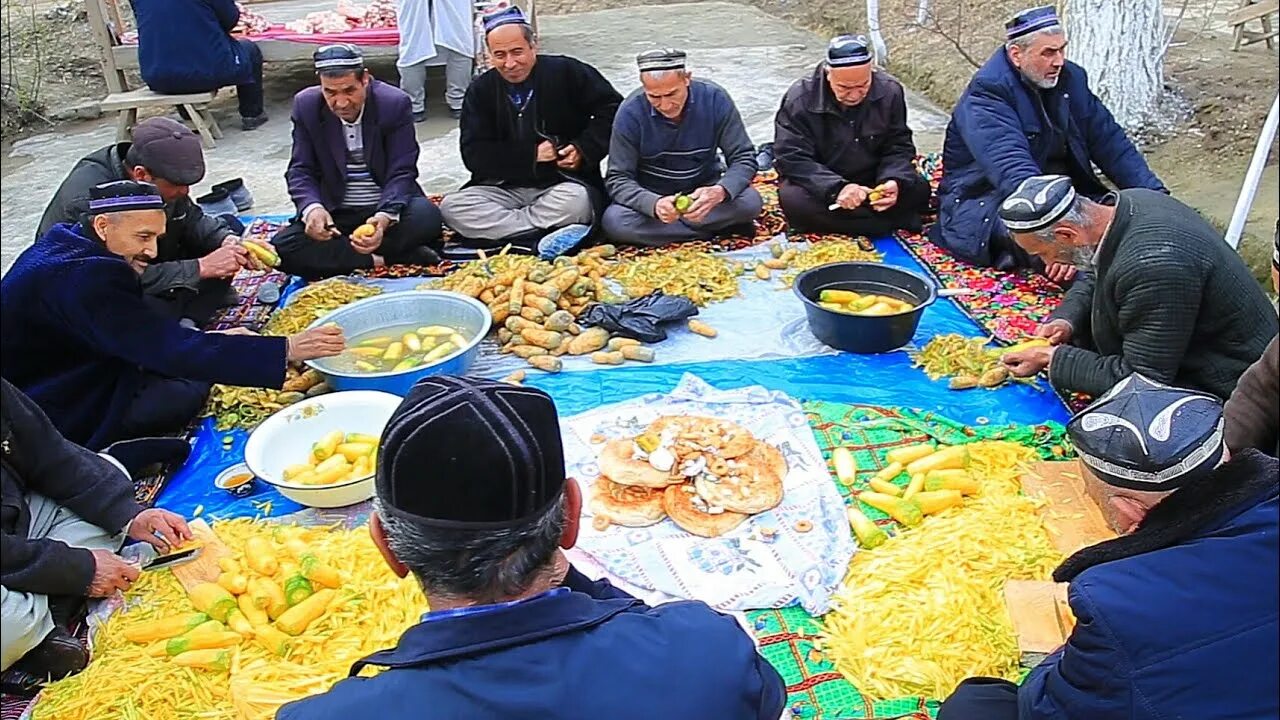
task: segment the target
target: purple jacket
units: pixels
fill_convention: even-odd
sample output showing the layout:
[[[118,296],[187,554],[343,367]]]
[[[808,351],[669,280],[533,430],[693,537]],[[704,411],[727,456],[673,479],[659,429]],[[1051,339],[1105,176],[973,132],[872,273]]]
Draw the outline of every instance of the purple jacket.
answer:
[[[295,96],[292,109],[293,141],[291,158],[285,175],[289,193],[299,213],[314,202],[331,211],[339,207],[344,196],[346,179],[346,145],[342,131],[342,122],[326,105],[319,85],[303,89]],[[416,138],[409,96],[401,90],[376,79],[371,79],[361,122],[366,163],[374,179],[383,189],[377,210],[399,215],[409,199],[425,195],[417,182],[419,149]]]

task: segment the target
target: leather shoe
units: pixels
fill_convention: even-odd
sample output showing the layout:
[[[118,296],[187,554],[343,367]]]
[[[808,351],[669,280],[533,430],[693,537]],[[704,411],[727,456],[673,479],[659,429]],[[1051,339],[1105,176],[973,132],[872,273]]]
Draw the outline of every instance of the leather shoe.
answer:
[[[84,644],[61,627],[55,626],[36,647],[29,651],[14,664],[14,668],[31,674],[41,679],[59,680],[83,670],[89,662],[89,653]]]

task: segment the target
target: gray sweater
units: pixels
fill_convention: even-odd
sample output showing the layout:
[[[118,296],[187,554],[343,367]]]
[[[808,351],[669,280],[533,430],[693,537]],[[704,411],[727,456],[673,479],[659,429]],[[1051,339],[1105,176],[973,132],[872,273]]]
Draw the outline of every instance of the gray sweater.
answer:
[[[1119,191],[1115,219],[1103,242],[1094,273],[1077,281],[1051,318],[1065,319],[1074,326],[1073,344],[1057,348],[1048,374],[1055,388],[1099,395],[1132,373],[1139,372],[1155,381],[1208,392],[1226,400],[1244,371],[1261,356],[1269,341],[1277,335],[1280,321],[1262,289],[1238,255],[1195,210],[1162,193],[1144,189]]]

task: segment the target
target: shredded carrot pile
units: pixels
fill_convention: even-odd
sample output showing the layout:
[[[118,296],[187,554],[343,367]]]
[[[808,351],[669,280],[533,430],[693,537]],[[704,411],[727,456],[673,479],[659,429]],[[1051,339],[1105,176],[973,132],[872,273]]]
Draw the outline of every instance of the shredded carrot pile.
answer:
[[[93,660],[84,672],[46,687],[33,709],[33,720],[99,720],[110,717],[125,720],[268,720],[281,704],[325,691],[347,675],[353,662],[377,650],[393,647],[403,631],[416,622],[427,606],[419,588],[412,579],[400,580],[387,568],[365,529],[306,528],[238,519],[214,523],[215,532],[237,556],[247,540],[256,535],[282,542],[294,538],[304,541],[311,552],[344,575],[345,602],[334,605],[296,638],[287,658],[279,658],[254,642],[243,642],[235,650],[229,671],[200,670],[175,665],[169,658],[149,656],[146,645],[129,642],[121,636],[121,629],[136,623],[192,612],[191,601],[170,570],[144,573],[126,595],[126,611],[113,614],[93,635]]]
[[[1036,458],[1034,451],[1006,441],[969,444],[970,471],[981,483],[980,493],[960,506],[929,517],[918,527],[904,530],[878,548],[857,553],[829,614],[823,617],[822,647],[835,666],[866,696],[881,699],[915,696],[944,699],[965,677],[994,676],[1017,680],[1019,652],[1003,598],[1003,584],[1010,579],[1048,579],[1062,557],[1053,547],[1037,513],[1038,501],[1020,494],[1019,476]]]

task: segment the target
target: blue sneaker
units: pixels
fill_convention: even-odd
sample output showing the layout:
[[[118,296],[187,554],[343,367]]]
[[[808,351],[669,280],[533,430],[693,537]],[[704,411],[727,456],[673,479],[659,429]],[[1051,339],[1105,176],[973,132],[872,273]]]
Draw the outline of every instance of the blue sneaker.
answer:
[[[548,260],[553,259],[577,247],[586,237],[590,231],[590,226],[582,224],[572,224],[553,231],[544,236],[538,243],[538,254],[541,259]]]

